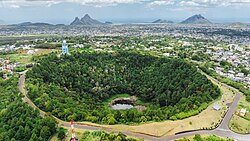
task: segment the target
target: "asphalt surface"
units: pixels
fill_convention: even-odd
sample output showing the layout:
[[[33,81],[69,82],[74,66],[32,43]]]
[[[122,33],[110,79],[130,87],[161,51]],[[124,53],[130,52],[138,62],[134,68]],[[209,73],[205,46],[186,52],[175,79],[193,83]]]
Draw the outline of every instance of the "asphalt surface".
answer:
[[[239,134],[234,132],[229,129],[229,123],[236,109],[236,108],[241,96],[239,92],[235,89],[229,86],[219,82],[218,80],[214,79],[213,80],[222,85],[233,91],[236,95],[232,104],[231,103],[226,114],[219,126],[216,129],[212,130],[202,130],[189,132],[176,135],[173,135],[161,137],[155,137],[138,133],[120,131],[124,134],[129,136],[133,136],[139,138],[143,138],[147,140],[158,141],[167,141],[174,140],[190,136],[194,136],[196,134],[204,134],[215,135],[223,137],[227,137],[232,138],[238,141],[250,141],[250,134],[242,135],[244,134]],[[45,117],[46,113],[41,110],[27,97],[25,87],[24,89],[25,81],[25,72],[24,74],[20,76],[18,88],[19,86],[19,91],[24,94],[24,96],[23,101],[27,103],[31,106],[35,108],[39,109],[41,116]],[[73,126],[77,129],[94,130],[98,130],[102,129],[110,132],[113,130],[104,128],[91,126],[87,125],[82,125],[76,124]],[[66,127],[70,127],[70,123],[68,122],[62,121],[59,119],[55,117],[55,119],[60,123],[58,124]]]

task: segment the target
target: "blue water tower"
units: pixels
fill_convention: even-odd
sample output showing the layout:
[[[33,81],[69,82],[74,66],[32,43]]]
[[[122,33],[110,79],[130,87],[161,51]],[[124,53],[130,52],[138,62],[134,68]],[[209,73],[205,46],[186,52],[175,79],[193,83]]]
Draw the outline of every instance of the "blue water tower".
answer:
[[[65,39],[62,44],[62,54],[65,55],[65,54],[68,55],[69,53],[68,49],[68,45]]]

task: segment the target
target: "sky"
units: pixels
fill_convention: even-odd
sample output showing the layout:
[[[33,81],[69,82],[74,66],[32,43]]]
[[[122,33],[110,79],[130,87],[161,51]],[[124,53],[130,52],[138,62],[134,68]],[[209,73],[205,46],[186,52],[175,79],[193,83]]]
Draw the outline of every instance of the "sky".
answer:
[[[109,21],[116,23],[143,22],[151,22],[158,19],[162,19],[171,20],[175,22],[179,22],[195,14],[201,14],[212,22],[218,23],[241,22],[250,23],[250,0],[0,0],[0,23],[4,23],[9,24],[25,22],[29,21],[34,22],[46,22],[56,24],[69,24],[73,21],[75,17],[82,17],[86,14],[88,14],[93,18],[102,21],[102,22]]]

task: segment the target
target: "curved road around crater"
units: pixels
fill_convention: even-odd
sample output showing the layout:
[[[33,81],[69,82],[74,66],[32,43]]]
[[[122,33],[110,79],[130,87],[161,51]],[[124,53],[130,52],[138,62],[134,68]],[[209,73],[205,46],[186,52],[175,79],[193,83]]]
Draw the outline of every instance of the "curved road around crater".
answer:
[[[176,135],[165,136],[161,137],[155,137],[138,133],[129,132],[121,131],[123,134],[140,138],[143,138],[147,140],[158,141],[168,141],[195,135],[196,134],[204,134],[215,135],[223,137],[227,137],[232,138],[239,141],[250,141],[250,134],[245,135],[236,133],[230,130],[229,127],[229,123],[236,109],[236,108],[241,96],[239,92],[235,89],[225,84],[221,83],[217,80],[213,79],[215,81],[226,87],[235,93],[236,95],[233,102],[230,105],[227,112],[219,126],[216,129],[212,130],[205,130],[193,131]],[[23,93],[24,97],[22,100],[27,103],[34,108],[35,108],[39,109],[41,116],[45,117],[46,113],[45,112],[41,110],[28,98],[26,94],[26,90],[24,89],[25,81],[25,73],[20,76],[18,87],[20,92]],[[83,125],[75,124],[75,128],[77,129],[94,130],[98,130],[102,129],[110,132],[113,130],[104,128],[91,126],[87,125]],[[58,124],[66,127],[70,127],[70,123],[68,122],[63,121],[55,117],[54,118],[60,123]],[[206,122],[205,120],[204,118],[204,122]]]

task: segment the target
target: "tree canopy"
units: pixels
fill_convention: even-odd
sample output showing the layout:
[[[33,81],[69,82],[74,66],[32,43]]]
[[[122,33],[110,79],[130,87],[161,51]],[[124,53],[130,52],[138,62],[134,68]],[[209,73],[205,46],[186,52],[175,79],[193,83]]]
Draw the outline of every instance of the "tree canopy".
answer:
[[[197,114],[201,111],[206,108],[208,103],[220,95],[219,89],[215,86],[204,76],[198,72],[196,67],[182,59],[176,58],[170,58],[156,57],[135,52],[126,52],[123,51],[119,52],[108,53],[102,52],[75,52],[68,56],[63,56],[59,57],[55,54],[48,55],[47,57],[43,58],[34,66],[32,70],[27,73],[28,89],[28,95],[38,107],[62,119],[67,120],[73,119],[79,121],[88,121],[107,124],[124,123],[152,121],[158,121],[168,119],[182,119]],[[135,109],[125,110],[112,110],[106,102],[110,97],[124,93],[136,96],[148,107],[143,111],[139,111]]]
[[[17,87],[17,79],[16,77],[12,77],[12,78],[5,80],[0,79],[0,87],[1,85],[0,94],[1,99],[0,102],[0,141],[3,140],[8,141],[12,140],[25,141],[47,141],[56,131],[56,121],[53,119],[49,117],[42,118],[39,114],[39,111],[35,110],[31,107],[21,101],[21,97],[19,94]]]

